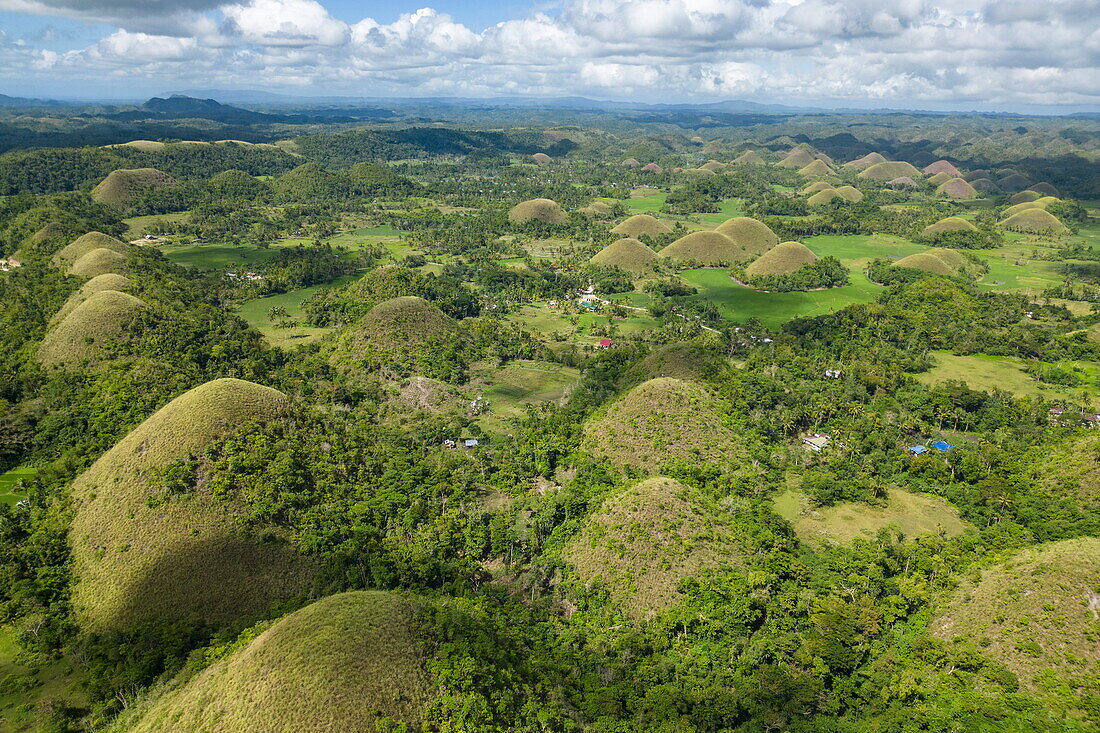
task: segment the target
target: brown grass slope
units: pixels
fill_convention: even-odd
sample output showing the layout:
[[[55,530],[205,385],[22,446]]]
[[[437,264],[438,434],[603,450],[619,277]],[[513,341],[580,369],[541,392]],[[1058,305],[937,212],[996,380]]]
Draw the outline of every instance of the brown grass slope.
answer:
[[[609,217],[612,212],[611,206],[604,202],[597,200],[578,210],[582,215],[592,218],[601,219]]]
[[[921,231],[921,235],[928,236],[942,232],[965,231],[977,231],[977,228],[970,222],[959,217],[950,216],[942,219],[932,224],[927,226]]]
[[[1037,208],[1041,209],[1046,207],[1040,202],[1040,198],[1032,201],[1027,201],[1012,205],[1006,208],[1002,213],[1002,218],[1008,218],[1020,212],[1030,209]]]
[[[625,236],[637,238],[643,235],[654,237],[673,232],[671,227],[648,214],[638,214],[630,217],[611,229],[611,232]]]
[[[1040,208],[1032,208],[1019,212],[1000,221],[997,225],[1008,230],[1026,233],[1052,235],[1059,235],[1068,233],[1069,229],[1056,217],[1045,210]]]
[[[801,148],[796,148],[788,153],[778,164],[781,167],[798,170],[803,168],[811,164],[816,160],[811,153]]]
[[[329,596],[288,615],[242,647],[178,687],[170,690],[139,713],[129,730],[138,733],[198,732],[289,733],[312,731],[374,731],[385,718],[421,731],[425,709],[434,695],[434,686],[425,668],[427,658],[414,627],[417,602],[383,591],[358,591]]]
[[[707,170],[716,173],[723,171],[727,167],[726,164],[716,160],[711,160],[700,166],[700,169]]]
[[[1054,496],[1071,497],[1085,504],[1100,503],[1100,436],[1090,434],[1083,436],[1075,437],[1054,448],[1044,448],[1036,464],[1034,475],[1035,482],[1047,488]]]
[[[835,173],[824,161],[816,159],[813,162],[803,167],[798,170],[799,175],[808,178],[817,178],[834,175]]]
[[[940,172],[932,175],[925,180],[932,185],[937,186],[950,180],[955,177],[945,172]]]
[[[926,250],[926,253],[938,258],[955,271],[959,271],[967,266],[967,260],[959,251],[947,248],[936,247]]]
[[[970,185],[977,191],[981,193],[999,193],[1001,190],[996,183],[989,179],[984,177],[969,181]]]
[[[937,194],[945,196],[952,199],[961,200],[966,200],[973,199],[978,197],[978,192],[968,183],[961,178],[956,177],[942,183],[936,189]]]
[[[916,188],[919,184],[912,178],[908,176],[904,176],[896,178],[887,181],[887,185],[893,188]]]
[[[458,324],[433,304],[417,296],[401,296],[383,301],[374,306],[359,322],[347,328],[338,341],[338,349],[352,352],[361,351],[368,347],[387,349],[402,349],[421,344],[430,338],[459,330]]]
[[[954,269],[942,259],[928,252],[919,252],[900,259],[894,263],[894,266],[911,268],[920,270],[934,274],[947,276],[955,274]]]
[[[154,479],[156,472],[182,459],[198,454],[216,438],[231,432],[248,420],[268,421],[288,412],[288,399],[275,389],[236,379],[217,379],[185,392],[148,418],[107,452],[73,483],[72,494],[75,511],[69,533],[74,575],[73,607],[82,628],[97,632],[134,626],[148,620],[178,620],[233,624],[263,615],[273,601],[303,594],[311,582],[313,563],[297,554],[271,530],[258,537],[249,533],[234,519],[239,507],[233,502],[214,498],[205,486],[166,497]],[[149,502],[153,495],[165,501]]]
[[[545,165],[551,163],[553,159],[548,155],[544,153],[539,152],[532,155],[531,157],[533,162],[540,165]]]
[[[62,320],[77,307],[87,300],[91,295],[103,291],[111,291],[126,292],[133,287],[132,281],[122,275],[114,273],[106,273],[94,277],[89,280],[70,296],[57,312],[50,319],[50,325],[56,324]]]
[[[934,634],[946,639],[959,637],[977,643],[985,654],[1001,662],[1018,676],[1025,687],[1033,687],[1040,672],[1053,669],[1062,681],[1100,674],[1100,646],[1097,642],[1097,612],[1100,607],[1100,538],[1081,538],[1043,544],[1023,551],[1002,563],[982,570],[978,578],[966,580],[952,595],[932,625]]]
[[[618,466],[632,466],[652,471],[665,459],[717,460],[735,453],[736,437],[720,418],[716,401],[702,386],[688,381],[662,377],[649,380],[633,388],[588,420],[584,428],[583,448],[596,455],[607,458]]]
[[[705,348],[690,342],[682,342],[665,345],[655,349],[628,370],[625,379],[626,384],[634,384],[660,377],[667,377],[679,380],[697,380],[705,377],[721,368],[723,360]]]
[[[765,159],[756,151],[750,150],[743,153],[733,160],[733,164],[742,165],[761,165],[765,164]]]
[[[551,224],[560,225],[568,222],[568,215],[557,202],[543,197],[522,202],[511,209],[508,215],[509,220],[515,223],[520,223],[532,221],[539,221]]]
[[[922,172],[927,175],[933,175],[941,173],[945,173],[951,178],[960,177],[961,173],[951,162],[941,159],[923,168]]]
[[[834,188],[831,184],[825,181],[816,181],[803,188],[800,192],[801,195],[808,196],[823,190],[828,190]]]
[[[1001,189],[1011,192],[1018,192],[1030,187],[1032,182],[1024,175],[1017,173],[1011,173],[995,181]]]
[[[38,350],[38,360],[43,366],[61,369],[72,369],[86,364],[90,365],[111,358],[117,351],[125,352],[128,338],[126,329],[129,323],[149,307],[141,300],[128,294],[111,290],[102,290],[92,293],[61,319],[46,334]]]
[[[888,162],[884,156],[877,152],[871,152],[857,159],[845,163],[842,167],[859,172],[879,163]]]
[[[69,273],[78,277],[92,278],[104,274],[113,273],[120,274],[128,271],[128,260],[126,256],[105,248],[100,248],[87,253],[71,265]]]
[[[607,246],[591,258],[590,262],[598,265],[615,267],[631,273],[642,273],[650,271],[657,254],[650,248],[639,240],[632,238],[623,238]]]
[[[697,491],[669,478],[654,477],[642,481],[610,497],[588,518],[582,530],[564,549],[563,558],[571,564],[583,581],[605,587],[613,600],[632,620],[645,621],[674,605],[681,598],[677,588],[681,580],[723,564],[734,564],[740,560],[740,547],[721,512]]]
[[[1060,197],[1061,194],[1057,188],[1048,182],[1040,182],[1030,187],[1030,190],[1039,193],[1043,196]]]
[[[762,253],[779,243],[779,238],[766,224],[750,217],[735,217],[727,220],[715,228],[716,232],[724,235],[729,238],[749,256],[754,256]]]
[[[864,194],[853,186],[849,185],[845,185],[835,189],[836,193],[845,200],[852,203],[860,203],[864,198]]]
[[[1024,190],[1015,194],[1009,198],[1009,203],[1013,205],[1035,201],[1042,197],[1043,195],[1033,190]]]
[[[900,161],[877,163],[861,171],[858,176],[865,179],[887,181],[901,177],[907,177],[917,180],[921,177],[920,171],[908,162]]]
[[[730,238],[716,231],[696,231],[682,237],[660,251],[660,257],[681,261],[693,261],[705,264],[714,264],[731,263],[743,260],[747,257],[745,251]]]
[[[59,266],[71,265],[85,255],[97,249],[107,249],[120,254],[127,254],[130,249],[130,245],[115,238],[100,232],[93,231],[82,235],[60,250],[53,257],[53,263]]]
[[[991,178],[995,175],[990,170],[984,169],[976,169],[968,172],[962,176],[967,182],[972,182],[980,178]]]
[[[844,199],[834,188],[828,188],[817,192],[808,198],[806,204],[811,207],[823,206],[838,198]]]
[[[746,276],[753,278],[764,275],[776,275],[787,274],[797,271],[802,267],[817,261],[818,257],[804,245],[798,242],[789,241],[780,243],[762,255],[748,266],[745,271]]]
[[[175,180],[167,174],[153,168],[142,168],[138,169],[122,169],[113,171],[90,192],[93,200],[125,211],[129,209],[137,197],[147,191],[175,184]]]

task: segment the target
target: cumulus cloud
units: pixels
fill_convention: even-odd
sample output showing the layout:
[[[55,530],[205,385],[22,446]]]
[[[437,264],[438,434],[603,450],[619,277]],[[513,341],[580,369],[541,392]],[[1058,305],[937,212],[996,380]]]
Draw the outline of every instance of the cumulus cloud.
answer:
[[[883,105],[957,101],[1100,104],[1100,8],[1094,0],[743,0],[564,0],[553,15],[541,12],[474,29],[435,9],[421,7],[386,24],[369,17],[350,23],[337,19],[318,0],[241,0],[228,4],[214,0],[0,0],[0,9],[111,20],[119,29],[90,47],[54,55],[29,48],[10,50],[14,73],[63,78],[127,68],[166,84],[200,79],[204,85],[299,86],[321,91],[373,94],[585,94],[652,100],[735,97],[880,101]]]

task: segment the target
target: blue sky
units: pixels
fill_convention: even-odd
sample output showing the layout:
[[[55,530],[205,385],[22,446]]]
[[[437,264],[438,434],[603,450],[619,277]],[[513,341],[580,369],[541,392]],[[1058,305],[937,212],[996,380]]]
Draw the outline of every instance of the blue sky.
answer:
[[[261,89],[303,95],[428,96],[571,95],[643,101],[710,101],[732,99],[841,106],[1063,111],[1100,109],[1100,4],[1093,0],[641,0],[559,0],[555,2],[463,2],[444,0],[424,5],[396,2],[329,0],[0,0],[0,92],[17,95],[130,99],[183,88]]]

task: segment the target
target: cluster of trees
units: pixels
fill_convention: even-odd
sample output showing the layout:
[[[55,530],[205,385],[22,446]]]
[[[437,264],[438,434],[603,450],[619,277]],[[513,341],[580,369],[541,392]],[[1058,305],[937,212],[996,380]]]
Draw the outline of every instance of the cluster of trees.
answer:
[[[761,290],[773,292],[807,291],[841,286],[847,284],[849,272],[836,257],[827,256],[805,265],[792,273],[758,275],[750,277],[739,271],[734,271],[734,275]]]

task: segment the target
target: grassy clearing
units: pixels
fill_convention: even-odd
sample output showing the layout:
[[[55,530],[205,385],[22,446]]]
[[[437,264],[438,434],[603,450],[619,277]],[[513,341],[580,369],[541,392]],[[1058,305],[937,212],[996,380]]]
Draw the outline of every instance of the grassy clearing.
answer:
[[[36,474],[38,469],[31,467],[19,467],[0,474],[0,504],[14,504],[26,498],[27,494],[18,487],[19,482],[25,479],[30,481]]]
[[[76,685],[76,669],[66,660],[47,660],[41,664],[35,664],[29,659],[24,659],[11,629],[0,625],[0,683],[0,729],[0,733],[13,733],[41,729],[37,727],[39,706],[49,701],[62,700],[71,705],[85,705],[87,700]]]
[[[509,421],[526,415],[526,406],[558,401],[566,396],[579,379],[580,373],[578,369],[550,362],[518,360],[494,370],[488,370],[473,374],[470,386],[478,390],[488,403],[489,409],[478,421],[487,432],[505,433]]]
[[[273,296],[246,301],[238,306],[237,313],[264,336],[271,345],[286,348],[317,341],[332,329],[301,325],[285,328],[275,328],[268,316],[269,311],[276,307],[284,308],[290,317],[300,323],[304,323],[305,315],[302,304],[316,293],[324,289],[341,286],[358,278],[354,275],[339,278],[329,283],[296,290]]]
[[[936,364],[930,371],[914,375],[918,380],[929,385],[951,380],[960,380],[973,389],[991,392],[996,389],[1009,392],[1018,397],[1042,397],[1051,401],[1065,401],[1095,406],[1100,405],[1100,365],[1081,361],[1058,363],[1059,367],[1073,371],[1083,381],[1080,387],[1069,387],[1039,382],[1023,370],[1029,362],[1021,358],[983,355],[961,356],[942,351],[932,353]]]
[[[716,224],[720,224],[729,219],[735,217],[745,216],[745,212],[742,199],[734,199],[723,200],[719,205],[719,211],[714,213],[701,213],[692,216],[703,223]]]
[[[862,503],[842,503],[831,507],[816,509],[811,507],[807,496],[797,491],[787,490],[773,499],[773,505],[777,513],[791,523],[797,535],[804,541],[815,544],[834,543],[847,543],[857,538],[871,539],[881,529],[892,526],[898,528],[909,538],[925,534],[942,534],[953,536],[963,533],[969,526],[952,507],[939,497],[919,495],[900,490],[890,492],[886,507],[875,507]]]
[[[657,191],[648,195],[639,195],[635,196],[633,192],[631,197],[622,201],[629,214],[635,214],[642,213],[655,214],[662,209],[669,193]]]
[[[510,320],[546,340],[572,343],[581,346],[593,346],[602,338],[594,332],[595,328],[608,326],[613,328],[617,335],[628,338],[633,335],[661,328],[661,323],[655,318],[639,311],[624,319],[618,319],[595,313],[570,314],[540,304],[522,306],[509,316]]]
[[[188,222],[191,212],[178,212],[174,213],[141,216],[124,219],[123,223],[127,226],[125,237],[127,241],[142,237],[149,232],[157,224],[175,224]]]

